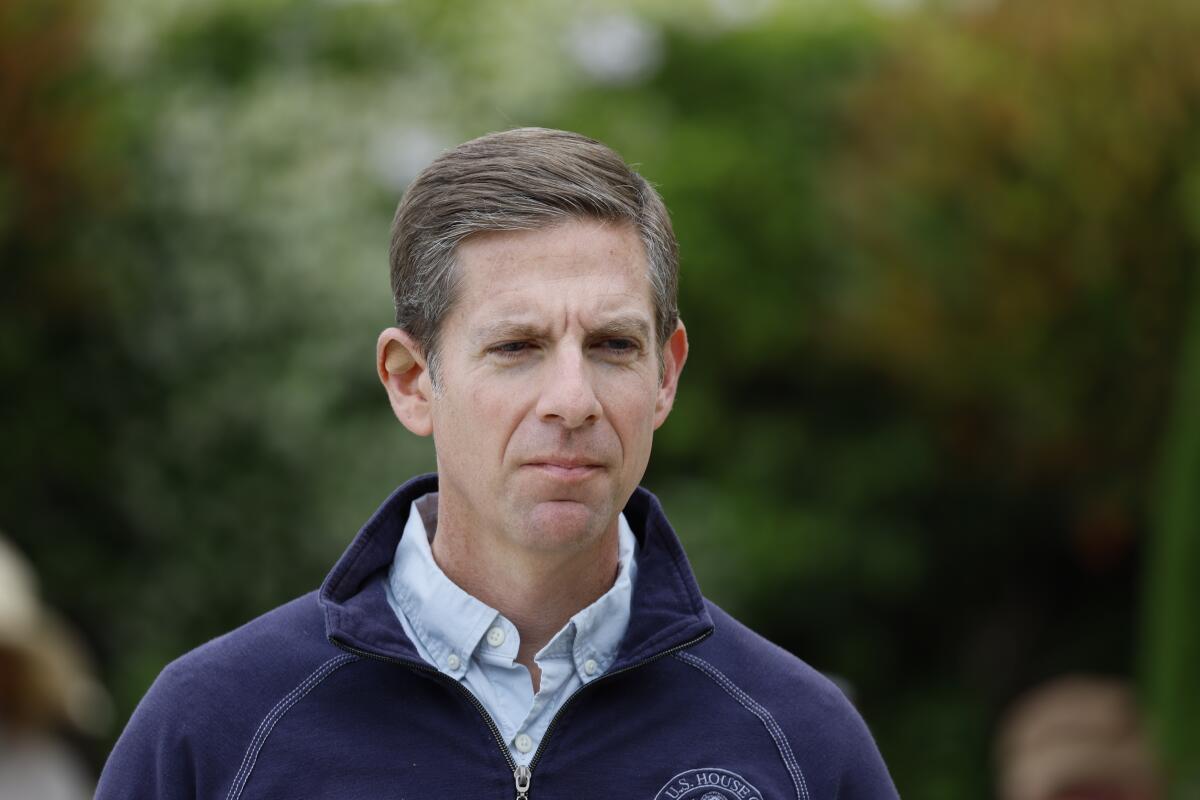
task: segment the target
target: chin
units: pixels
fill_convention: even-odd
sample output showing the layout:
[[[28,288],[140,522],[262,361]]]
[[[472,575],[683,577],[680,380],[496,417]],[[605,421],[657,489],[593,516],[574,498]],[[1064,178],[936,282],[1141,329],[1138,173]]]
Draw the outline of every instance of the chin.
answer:
[[[531,548],[550,550],[565,548],[573,549],[583,547],[599,538],[604,532],[610,520],[594,506],[577,501],[544,501],[536,505],[530,512],[525,526],[526,542]]]

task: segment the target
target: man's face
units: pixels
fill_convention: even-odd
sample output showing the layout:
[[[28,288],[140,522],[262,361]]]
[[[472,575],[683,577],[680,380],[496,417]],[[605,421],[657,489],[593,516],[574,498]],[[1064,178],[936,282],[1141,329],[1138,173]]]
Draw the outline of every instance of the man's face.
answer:
[[[459,295],[441,330],[439,386],[429,401],[440,479],[440,520],[491,533],[518,549],[550,550],[587,546],[615,528],[616,516],[645,472],[654,431],[666,419],[687,348],[682,326],[666,345],[664,375],[660,379],[659,354],[665,343],[657,342],[646,257],[636,230],[627,225],[574,219],[540,230],[481,234],[468,239],[458,247]]]

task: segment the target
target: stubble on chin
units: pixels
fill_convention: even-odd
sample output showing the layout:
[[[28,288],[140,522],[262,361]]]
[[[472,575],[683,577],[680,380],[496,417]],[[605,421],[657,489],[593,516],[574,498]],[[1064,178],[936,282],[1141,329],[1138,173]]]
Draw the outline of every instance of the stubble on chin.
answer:
[[[596,546],[609,528],[615,526],[616,514],[606,505],[574,500],[536,501],[509,521],[514,524],[513,537],[522,546],[532,552],[552,553],[556,551],[576,552]]]

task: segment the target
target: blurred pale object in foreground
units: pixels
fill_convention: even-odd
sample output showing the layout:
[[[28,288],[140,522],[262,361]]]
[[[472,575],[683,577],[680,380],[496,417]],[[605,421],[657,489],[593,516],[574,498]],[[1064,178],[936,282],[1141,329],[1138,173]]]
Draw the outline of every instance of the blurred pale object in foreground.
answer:
[[[67,728],[86,734],[100,733],[107,724],[109,713],[108,697],[93,676],[84,650],[67,626],[38,600],[35,574],[28,563],[6,540],[0,537],[0,800],[73,800],[92,796],[92,781],[78,758],[55,734]]]
[[[0,733],[0,800],[85,800],[92,797],[94,782],[78,758],[62,744],[54,739],[24,735],[11,736],[7,733]]]
[[[1147,742],[1136,700],[1128,685],[1116,680],[1070,675],[1039,687],[1020,698],[1003,722],[997,740],[996,753],[1000,800],[1158,800],[1164,796],[1154,757]]]

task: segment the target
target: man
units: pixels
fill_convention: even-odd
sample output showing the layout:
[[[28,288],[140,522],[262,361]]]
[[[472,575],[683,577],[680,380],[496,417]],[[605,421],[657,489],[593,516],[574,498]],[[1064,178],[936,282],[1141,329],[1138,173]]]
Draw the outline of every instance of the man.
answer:
[[[677,248],[667,213],[656,192],[607,147],[574,133],[528,128],[481,137],[442,155],[413,181],[397,211],[390,254],[397,323],[378,337],[377,368],[395,414],[412,433],[434,437],[438,474],[406,482],[370,519],[320,588],[169,664],[136,711],[104,771],[98,796],[162,798],[602,797],[722,800],[891,798],[897,796],[869,733],[837,688],[794,657],[761,639],[702,598],[680,546],[655,498],[637,486],[648,463],[653,433],[669,415],[689,345],[676,308]]]

